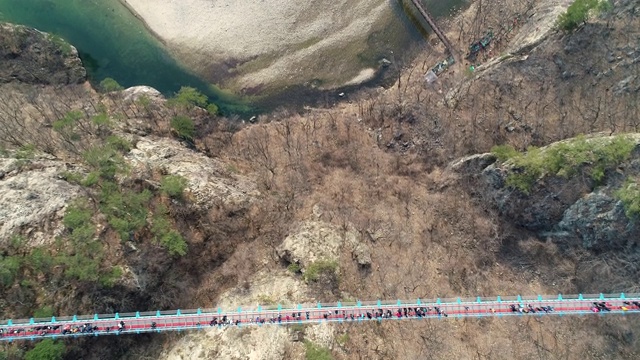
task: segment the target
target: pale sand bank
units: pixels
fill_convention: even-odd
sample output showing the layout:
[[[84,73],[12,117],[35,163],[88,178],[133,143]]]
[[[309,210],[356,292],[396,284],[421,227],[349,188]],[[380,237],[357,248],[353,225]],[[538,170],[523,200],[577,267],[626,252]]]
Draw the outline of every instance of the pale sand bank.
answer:
[[[368,76],[362,76],[363,66],[357,64],[357,55],[365,49],[367,37],[375,28],[379,28],[392,19],[390,0],[336,0],[332,1],[312,0],[305,1],[295,0],[120,0],[139,15],[156,35],[163,40],[179,59],[197,72],[214,81],[226,80],[225,85],[237,91],[242,89],[279,87],[317,79],[326,87],[334,87],[359,79],[365,79],[371,76],[370,71],[366,72]]]

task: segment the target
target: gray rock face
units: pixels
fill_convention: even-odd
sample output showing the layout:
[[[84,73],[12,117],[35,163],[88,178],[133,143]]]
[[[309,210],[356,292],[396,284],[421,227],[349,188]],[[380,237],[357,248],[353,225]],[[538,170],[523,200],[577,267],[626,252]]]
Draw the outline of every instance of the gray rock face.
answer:
[[[238,208],[247,208],[256,197],[260,194],[251,178],[231,173],[223,162],[186,149],[175,140],[163,138],[142,138],[136,143],[136,147],[125,157],[133,167],[132,174],[142,177],[152,169],[163,169],[167,174],[184,176],[188,182],[187,188],[193,196],[194,202],[203,209],[211,208],[218,202]]]
[[[0,68],[0,83],[6,83],[15,81],[32,84],[46,84],[61,85],[81,83],[86,80],[86,72],[75,48],[61,39],[28,27],[4,23],[0,25],[0,60],[3,64]]]
[[[362,267],[367,267],[371,265],[371,251],[367,244],[361,241],[359,233],[352,226],[345,233],[330,223],[312,220],[298,224],[291,235],[290,234],[276,250],[279,257],[284,260],[290,263],[295,263],[299,265],[304,269],[312,263],[319,260],[338,261],[341,252],[351,250],[352,258]]]
[[[605,189],[588,194],[567,209],[562,220],[558,225],[559,230],[566,232],[568,236],[577,238],[582,241],[583,247],[594,250],[607,250],[625,247],[638,240],[639,230],[637,225],[626,217],[622,203],[605,193]]]
[[[0,172],[5,173],[5,177],[0,183],[0,241],[8,241],[12,234],[21,233],[25,235],[30,246],[40,246],[52,242],[62,229],[59,221],[62,217],[67,204],[79,195],[80,187],[69,183],[58,178],[58,174],[68,169],[63,162],[42,159],[30,160],[25,165],[19,165],[19,160],[7,158],[0,158]]]
[[[596,184],[588,174],[576,174],[567,178],[554,174],[545,174],[535,181],[528,194],[507,186],[507,178],[510,173],[520,171],[508,163],[493,163],[480,171],[473,173],[474,169],[479,170],[480,165],[468,166],[459,166],[466,171],[456,171],[462,175],[470,175],[478,178],[477,186],[484,200],[493,205],[504,218],[513,223],[529,230],[537,232],[540,236],[554,239],[561,243],[568,241],[580,242],[584,248],[596,251],[604,251],[614,249],[628,248],[640,241],[640,225],[626,216],[624,206],[614,195],[627,178],[640,178],[640,152],[637,147],[630,159],[620,164],[617,169],[608,171],[602,184]],[[459,161],[455,164],[477,163],[479,158],[470,157]],[[633,135],[636,142],[640,141],[637,135]]]
[[[490,165],[496,162],[496,158],[494,154],[488,153],[484,153],[482,154],[476,154],[464,157],[450,164],[449,167],[452,170],[458,173],[466,174],[471,173],[479,173]]]
[[[534,231],[551,231],[561,219],[566,209],[573,204],[585,194],[591,191],[591,184],[589,180],[581,177],[575,177],[568,179],[552,176],[546,177],[534,185],[529,196],[506,186],[507,170],[495,165],[490,165],[482,173],[482,180],[485,186],[485,195],[498,209],[500,213],[518,225]]]

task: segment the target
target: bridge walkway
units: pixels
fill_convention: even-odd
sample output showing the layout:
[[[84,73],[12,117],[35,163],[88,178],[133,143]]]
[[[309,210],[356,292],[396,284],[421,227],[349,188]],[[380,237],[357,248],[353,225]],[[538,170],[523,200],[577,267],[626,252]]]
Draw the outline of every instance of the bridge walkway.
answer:
[[[483,317],[575,315],[598,314],[640,314],[640,294],[622,294],[608,295],[593,295],[545,296],[523,297],[519,296],[490,298],[447,299],[400,301],[401,300],[345,303],[295,305],[287,307],[280,305],[239,308],[233,311],[213,309],[178,310],[120,314],[98,314],[57,318],[10,320],[0,321],[0,340],[8,341],[21,340],[35,340],[43,338],[63,338],[67,337],[133,334],[167,331],[198,330],[209,328],[302,324],[327,322],[358,323],[369,321],[412,320]],[[596,303],[605,306],[597,309]]]

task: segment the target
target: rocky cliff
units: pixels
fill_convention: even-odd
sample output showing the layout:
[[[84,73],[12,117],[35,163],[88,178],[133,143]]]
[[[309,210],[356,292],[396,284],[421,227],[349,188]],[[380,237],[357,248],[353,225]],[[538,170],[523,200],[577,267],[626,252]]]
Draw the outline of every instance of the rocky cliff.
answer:
[[[22,26],[4,23],[0,23],[0,58],[2,62],[0,69],[0,84],[15,81],[32,84],[56,84],[61,85],[81,83],[86,80],[86,72],[75,48],[57,36],[41,32],[35,29]]]
[[[527,160],[505,158],[501,161],[493,154],[476,155],[454,162],[451,169],[472,177],[478,181],[477,195],[492,204],[505,219],[520,227],[536,232],[542,238],[551,238],[561,243],[576,241],[582,244],[585,249],[600,251],[616,249],[628,249],[636,246],[640,230],[638,223],[625,212],[625,204],[616,193],[629,181],[636,182],[640,175],[640,134],[613,136],[602,135],[564,140],[539,149],[531,149],[523,156],[528,156]],[[624,138],[627,143],[618,158],[608,162],[605,155],[615,147],[614,142]],[[553,162],[561,162],[557,168],[553,166]],[[534,166],[533,162],[543,162]],[[600,151],[606,147],[608,151]]]

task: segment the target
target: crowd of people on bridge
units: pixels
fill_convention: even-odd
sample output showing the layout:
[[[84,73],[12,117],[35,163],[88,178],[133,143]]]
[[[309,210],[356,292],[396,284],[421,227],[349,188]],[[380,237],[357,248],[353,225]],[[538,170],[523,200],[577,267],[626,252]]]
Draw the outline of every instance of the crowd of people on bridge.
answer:
[[[346,321],[396,319],[432,317],[446,317],[450,315],[440,306],[429,307],[425,306],[389,308],[385,306],[385,309],[372,307],[324,310],[320,309],[311,311],[296,311],[283,314],[272,310],[267,312],[274,315],[247,318],[247,315],[235,314],[231,316],[222,314],[213,318],[208,324],[213,327],[249,324],[277,324],[304,321],[323,320],[341,320]],[[100,322],[100,327],[91,323],[77,324],[65,322],[61,324],[55,324],[9,327],[0,327],[0,337],[43,336],[50,334],[72,335],[77,334],[93,334],[99,332],[104,332],[108,333],[114,330],[121,332],[128,329],[124,321],[120,320],[113,326],[105,326],[106,322]],[[572,309],[585,311],[589,309],[596,313],[617,310],[640,310],[640,301],[622,301],[622,305],[613,306],[610,302],[596,301],[589,305],[582,304],[580,309]],[[514,303],[502,308],[501,312],[508,311],[521,314],[551,313],[556,310],[551,306],[534,306],[530,304]],[[464,313],[496,313],[496,308],[476,308],[472,309],[468,306],[464,306]],[[156,330],[158,325],[155,321],[150,323],[150,328]],[[446,308],[457,313],[462,310],[462,306],[456,310],[450,306]],[[166,323],[161,325],[166,329],[176,325]],[[149,323],[146,325],[140,324],[139,329],[148,329]],[[200,328],[201,322],[190,323]],[[189,323],[181,325],[188,327]]]
[[[549,313],[554,311],[554,308],[550,306],[533,307],[531,304],[527,304],[527,306],[526,307],[521,304],[512,304],[511,303],[510,308],[512,312],[525,313],[531,313],[542,312]]]
[[[87,323],[80,325],[67,324],[63,325],[51,325],[27,327],[26,328],[18,327],[7,330],[6,335],[19,336],[23,335],[30,336],[36,335],[43,336],[49,334],[58,332],[62,335],[81,334],[90,334],[101,331],[109,332],[112,330],[112,326],[101,327],[101,328],[90,323]],[[119,332],[125,330],[125,323],[121,321],[115,326]],[[0,336],[5,336],[5,330],[0,328]]]
[[[448,314],[439,307],[406,307],[404,308],[399,308],[393,312],[389,309],[385,311],[380,308],[376,310],[371,309],[356,313],[352,311],[340,310],[327,311],[322,313],[322,318],[326,320],[351,320],[351,321],[368,319],[369,320],[376,319],[380,320],[384,319],[399,318],[397,319],[413,317],[420,318],[430,315],[435,315],[448,317]],[[271,317],[262,317],[258,316],[249,320],[249,324],[260,324],[271,323],[271,324],[296,321],[311,320],[312,318],[310,312],[306,311],[303,318],[302,312],[294,312],[284,315],[279,313]],[[236,319],[235,321],[225,315],[220,318],[214,317],[210,322],[210,326],[217,326],[238,325],[242,322]]]

